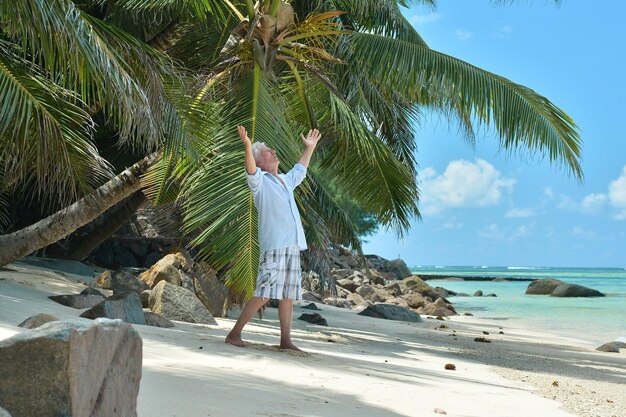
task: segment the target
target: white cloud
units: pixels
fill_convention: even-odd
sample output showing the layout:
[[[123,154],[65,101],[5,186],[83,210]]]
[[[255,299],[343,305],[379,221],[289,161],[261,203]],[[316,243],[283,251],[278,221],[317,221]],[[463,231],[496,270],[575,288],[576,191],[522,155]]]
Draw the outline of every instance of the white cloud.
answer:
[[[419,15],[421,14],[411,16],[409,20],[412,24],[417,25],[421,25],[431,23],[440,20],[443,16],[438,13],[429,13],[431,14]]]
[[[462,29],[457,29],[456,32],[457,38],[462,41],[464,41],[469,40],[473,36],[472,32],[466,31]]]
[[[490,239],[494,239],[499,240],[503,238],[504,238],[504,234],[499,228],[497,224],[489,224],[478,231],[479,236]]]
[[[449,163],[445,171],[440,175],[432,168],[426,168],[420,172],[422,196],[421,201],[421,210],[423,214],[436,214],[450,207],[484,207],[496,205],[501,201],[503,193],[511,193],[516,180],[509,178],[503,178],[500,172],[493,166],[486,161],[478,159],[475,163],[463,160],[456,160]]]
[[[615,215],[615,219],[620,220],[626,220],[626,166],[624,166],[623,170],[620,176],[609,184],[608,198],[612,206],[619,210],[617,214]]]
[[[593,239],[597,237],[597,235],[595,232],[587,230],[579,226],[575,226],[572,230],[571,233],[575,236],[584,238],[589,239]]]
[[[513,31],[513,27],[512,27],[508,25],[505,25],[500,27],[495,31],[493,32],[492,36],[499,39],[507,39],[509,36]]]
[[[534,209],[530,208],[513,208],[508,211],[505,215],[506,218],[523,218],[532,217],[536,215],[536,213]]]
[[[581,205],[583,210],[589,212],[595,212],[603,206],[607,200],[607,196],[602,193],[595,193],[587,195],[583,199]]]
[[[459,229],[463,227],[463,223],[457,221],[456,217],[453,217],[449,219],[449,220],[442,224],[442,227],[446,229]]]
[[[545,187],[544,190],[544,195],[546,195],[550,199],[554,197],[554,193],[551,187]]]

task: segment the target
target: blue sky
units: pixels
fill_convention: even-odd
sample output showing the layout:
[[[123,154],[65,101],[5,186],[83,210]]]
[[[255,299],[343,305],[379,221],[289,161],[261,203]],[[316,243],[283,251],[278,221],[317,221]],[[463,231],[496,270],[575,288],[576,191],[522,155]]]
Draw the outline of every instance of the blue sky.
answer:
[[[499,152],[496,139],[486,134],[480,136],[474,149],[439,115],[430,115],[416,129],[422,198],[420,204],[423,220],[415,222],[402,241],[393,233],[382,231],[368,238],[363,250],[389,258],[402,257],[410,265],[566,266],[585,267],[626,267],[626,139],[622,123],[626,118],[626,84],[624,80],[626,27],[621,20],[626,14],[626,2],[615,0],[602,7],[587,2],[564,0],[559,8],[547,1],[519,1],[507,6],[494,6],[489,0],[440,0],[436,10],[415,6],[404,13],[431,47],[535,90],[565,110],[578,124],[583,142],[583,168],[586,180],[581,184],[562,170],[539,157],[509,155]]]

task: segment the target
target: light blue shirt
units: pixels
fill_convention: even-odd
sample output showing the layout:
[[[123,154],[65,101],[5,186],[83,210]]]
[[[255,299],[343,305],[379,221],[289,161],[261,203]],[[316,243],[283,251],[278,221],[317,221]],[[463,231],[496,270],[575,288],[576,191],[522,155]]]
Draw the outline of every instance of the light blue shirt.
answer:
[[[297,206],[294,198],[293,191],[305,178],[307,170],[302,164],[297,163],[287,174],[278,174],[284,185],[270,173],[264,171],[257,167],[255,174],[250,175],[246,173],[248,185],[252,192],[253,200],[258,212],[258,232],[260,249],[261,253],[268,250],[297,246],[302,250],[308,249],[302,224]]]

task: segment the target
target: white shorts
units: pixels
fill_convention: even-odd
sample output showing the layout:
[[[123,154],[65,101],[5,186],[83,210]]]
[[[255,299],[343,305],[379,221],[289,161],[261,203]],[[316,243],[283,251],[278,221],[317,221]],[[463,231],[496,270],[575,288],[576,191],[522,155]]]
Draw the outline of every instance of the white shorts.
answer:
[[[260,257],[259,268],[256,283],[256,288],[253,296],[261,298],[298,300],[302,300],[301,277],[300,250],[299,247],[284,248],[269,250],[262,253]]]

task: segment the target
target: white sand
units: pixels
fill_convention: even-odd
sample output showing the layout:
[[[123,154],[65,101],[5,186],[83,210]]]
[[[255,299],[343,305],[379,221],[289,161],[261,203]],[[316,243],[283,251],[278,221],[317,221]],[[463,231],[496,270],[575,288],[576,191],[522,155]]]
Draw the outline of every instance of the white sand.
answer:
[[[614,354],[596,352],[590,347],[557,337],[504,326],[505,335],[497,335],[501,324],[468,317],[458,317],[445,322],[449,329],[440,329],[441,321],[427,319],[419,325],[358,316],[355,312],[321,305],[322,313],[330,327],[312,325],[296,319],[302,312],[312,312],[296,306],[294,313],[293,339],[307,354],[278,351],[279,334],[276,309],[267,309],[264,321],[255,318],[247,327],[243,338],[249,342],[248,348],[237,348],[223,342],[235,319],[217,319],[219,326],[204,326],[179,323],[172,330],[135,325],[144,340],[143,371],[137,412],[141,417],[262,416],[436,416],[435,409],[445,410],[448,416],[505,417],[550,416],[626,416],[626,353]],[[78,316],[81,311],[60,305],[46,298],[51,294],[76,293],[85,287],[72,277],[13,263],[10,271],[0,270],[0,340],[26,330],[16,327],[22,320],[39,313],[48,313],[63,319]],[[492,340],[490,344],[473,342],[479,335]],[[444,370],[445,363],[455,363],[456,371]]]

